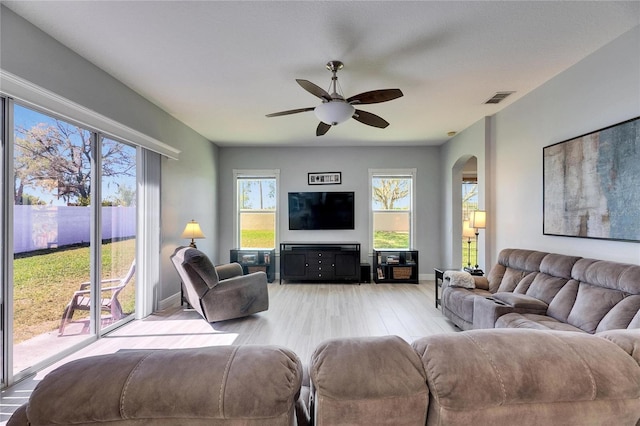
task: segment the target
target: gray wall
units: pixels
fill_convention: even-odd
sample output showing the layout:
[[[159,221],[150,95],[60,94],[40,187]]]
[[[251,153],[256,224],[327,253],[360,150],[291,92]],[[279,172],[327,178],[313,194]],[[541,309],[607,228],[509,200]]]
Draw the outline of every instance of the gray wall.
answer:
[[[225,148],[220,148],[219,176],[220,188],[219,212],[220,218],[220,251],[217,255],[217,262],[229,261],[229,250],[234,246],[233,213],[233,169],[280,169],[279,219],[280,234],[277,242],[290,241],[294,242],[315,241],[352,241],[361,243],[362,261],[370,261],[371,248],[369,241],[369,169],[383,169],[416,168],[416,219],[415,249],[419,250],[420,273],[427,274],[440,263],[440,221],[438,201],[441,197],[440,166],[437,147],[359,148],[355,147],[335,148]],[[319,190],[354,191],[356,200],[356,218],[354,230],[340,231],[290,231],[288,227],[287,192]],[[307,172],[325,172],[342,171],[342,184],[333,186],[308,186],[307,181]]]
[[[186,223],[193,218],[200,222],[207,239],[199,241],[198,246],[209,252],[217,251],[217,214],[215,201],[217,197],[217,148],[203,137],[98,68],[1,5],[0,16],[1,43],[0,56],[0,66],[6,71],[91,110],[103,116],[116,121],[182,151],[179,160],[162,159],[161,214],[160,282],[148,284],[153,287],[149,292],[156,294],[156,301],[160,302],[179,292],[179,279],[168,258],[176,246],[187,243],[179,237]]]
[[[442,179],[445,183],[443,210],[445,233],[444,247],[450,250],[458,237],[452,231],[455,227],[452,217],[450,176],[463,157],[470,155],[477,155],[479,171],[484,170],[486,175],[479,174],[481,204],[486,207],[489,223],[483,248],[489,258],[495,259],[500,250],[508,247],[525,248],[640,264],[640,244],[634,243],[542,235],[543,207],[542,148],[640,115],[640,25],[603,47],[490,118],[477,123],[454,138],[442,147]],[[629,206],[630,209],[640,210],[640,206]],[[485,268],[491,266],[491,261],[487,261]]]

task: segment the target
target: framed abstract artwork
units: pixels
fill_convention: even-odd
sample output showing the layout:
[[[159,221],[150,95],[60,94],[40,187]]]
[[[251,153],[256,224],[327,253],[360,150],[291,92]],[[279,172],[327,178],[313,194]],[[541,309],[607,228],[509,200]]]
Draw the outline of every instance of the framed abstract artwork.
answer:
[[[543,234],[548,235],[640,242],[640,116],[615,125],[548,146],[543,148]]]

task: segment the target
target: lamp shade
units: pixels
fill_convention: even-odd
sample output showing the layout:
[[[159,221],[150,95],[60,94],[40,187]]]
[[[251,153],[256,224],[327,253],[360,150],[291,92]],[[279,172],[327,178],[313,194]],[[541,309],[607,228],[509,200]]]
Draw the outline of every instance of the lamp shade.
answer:
[[[470,221],[468,220],[464,220],[463,222],[462,235],[465,238],[473,238],[475,235],[475,230],[470,225]]]
[[[205,238],[204,234],[200,228],[199,223],[193,220],[188,222],[182,234],[181,238],[192,239],[201,239]]]
[[[355,109],[352,105],[342,100],[332,100],[334,101],[325,102],[315,107],[314,112],[317,118],[325,124],[334,125],[340,124],[353,116]]]
[[[482,210],[478,210],[471,212],[470,219],[470,226],[471,228],[480,229],[484,229],[486,226],[486,211]]]

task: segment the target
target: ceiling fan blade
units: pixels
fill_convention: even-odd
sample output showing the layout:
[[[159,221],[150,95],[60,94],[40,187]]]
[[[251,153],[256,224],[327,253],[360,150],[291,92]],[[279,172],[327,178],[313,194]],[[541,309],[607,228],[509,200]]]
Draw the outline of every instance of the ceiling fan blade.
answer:
[[[314,107],[310,107],[306,108],[303,108],[284,111],[268,114],[267,113],[266,117],[273,117],[287,115],[303,112],[312,111],[316,108]]]
[[[296,79],[296,81],[300,86],[313,95],[318,97],[327,101],[331,101],[332,99],[330,94],[320,87],[313,83],[307,80],[301,79]]]
[[[331,127],[332,126],[323,122],[320,122],[316,130],[316,136],[321,136],[327,133]]]
[[[377,90],[361,93],[353,96],[347,99],[347,102],[351,104],[368,104],[379,103],[389,101],[403,96],[402,90],[398,89],[383,89],[381,90]]]
[[[380,117],[374,114],[364,111],[355,109],[356,110],[353,116],[354,119],[364,124],[375,127],[380,128],[385,128],[390,124]]]

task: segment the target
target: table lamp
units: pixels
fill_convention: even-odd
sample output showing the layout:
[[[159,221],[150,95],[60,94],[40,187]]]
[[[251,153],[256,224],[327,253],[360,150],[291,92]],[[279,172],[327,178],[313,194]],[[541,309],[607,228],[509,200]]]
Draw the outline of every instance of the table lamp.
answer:
[[[192,221],[188,222],[181,236],[182,238],[191,239],[190,247],[197,248],[195,243],[195,239],[204,239],[205,237],[200,228],[199,223],[194,220],[190,220]]]

